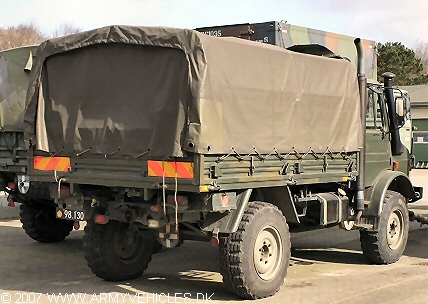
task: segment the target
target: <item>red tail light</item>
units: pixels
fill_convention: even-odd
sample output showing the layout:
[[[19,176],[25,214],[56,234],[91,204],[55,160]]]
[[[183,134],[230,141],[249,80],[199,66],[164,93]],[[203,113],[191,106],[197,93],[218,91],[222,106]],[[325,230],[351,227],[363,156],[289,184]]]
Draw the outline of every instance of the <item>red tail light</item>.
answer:
[[[98,214],[94,216],[94,222],[97,224],[105,224],[109,221],[108,220],[107,216],[99,214]]]

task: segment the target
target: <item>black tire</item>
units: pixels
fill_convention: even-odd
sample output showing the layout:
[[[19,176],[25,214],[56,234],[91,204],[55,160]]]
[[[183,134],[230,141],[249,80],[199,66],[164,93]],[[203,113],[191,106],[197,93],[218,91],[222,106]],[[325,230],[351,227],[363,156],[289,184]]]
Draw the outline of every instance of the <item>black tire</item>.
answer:
[[[154,238],[153,241],[153,253],[157,253],[161,251],[163,248],[163,246],[158,240]]]
[[[163,248],[170,249],[177,248],[181,246],[184,242],[184,240],[180,239],[177,244],[177,245],[171,248],[169,248],[165,246],[157,239],[156,239],[152,242],[154,242],[154,246],[153,251],[154,249],[153,253],[157,253],[161,251]]]
[[[360,231],[360,240],[363,253],[367,260],[375,264],[388,264],[396,262],[402,255],[405,249],[407,242],[409,230],[409,218],[407,206],[404,197],[398,193],[393,191],[387,190],[384,198],[383,207],[379,221],[379,227],[378,231]]]
[[[55,215],[55,208],[51,207],[43,206],[43,209],[38,209],[28,205],[22,204],[20,206],[20,219],[23,228],[27,235],[37,241],[44,243],[50,243],[59,242],[65,239],[70,233],[73,228],[73,221],[57,219]]]
[[[83,249],[87,263],[94,274],[100,278],[109,281],[120,281],[134,279],[142,275],[151,260],[154,245],[153,238],[135,228],[137,224],[128,224],[112,220],[102,226],[91,221],[87,223],[83,240]]]
[[[285,218],[277,207],[271,204],[262,202],[250,202],[246,209],[236,232],[220,239],[220,271],[223,277],[223,282],[227,290],[232,291],[244,299],[253,299],[269,297],[275,294],[280,288],[283,283],[287,273],[290,257],[290,236],[288,227]]]

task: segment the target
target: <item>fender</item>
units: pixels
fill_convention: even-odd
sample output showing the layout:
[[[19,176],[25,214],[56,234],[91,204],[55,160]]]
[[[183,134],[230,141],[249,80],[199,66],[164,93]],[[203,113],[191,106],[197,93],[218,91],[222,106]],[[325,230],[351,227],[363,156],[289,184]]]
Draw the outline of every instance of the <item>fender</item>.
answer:
[[[408,176],[403,173],[399,171],[385,170],[380,173],[377,177],[372,187],[366,192],[365,199],[371,201],[367,208],[363,212],[363,217],[370,216],[380,216],[382,209],[385,194],[386,190],[392,190],[397,192],[401,194],[405,197],[411,200],[417,199],[411,182]]]
[[[250,200],[253,189],[248,189],[237,195],[237,209],[231,210],[227,213],[208,213],[206,218],[202,227],[202,231],[210,231],[218,233],[231,233],[236,232],[243,216],[246,208]],[[300,223],[294,204],[289,187],[275,187],[271,188],[267,188],[257,189],[256,198],[262,201],[270,203],[277,206],[281,211],[289,223]]]

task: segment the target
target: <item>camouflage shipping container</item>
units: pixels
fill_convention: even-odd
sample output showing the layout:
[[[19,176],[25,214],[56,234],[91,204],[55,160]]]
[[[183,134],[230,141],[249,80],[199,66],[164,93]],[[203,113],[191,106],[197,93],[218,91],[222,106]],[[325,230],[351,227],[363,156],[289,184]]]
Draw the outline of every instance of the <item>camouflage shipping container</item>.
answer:
[[[195,29],[210,36],[223,37],[231,36],[240,38],[274,45],[285,48],[288,48],[295,45],[316,44],[326,47],[334,53],[347,58],[356,66],[357,60],[357,55],[353,41],[355,37],[309,28],[294,25],[283,22],[273,21],[269,22],[240,24],[206,27]],[[366,76],[370,79],[377,79],[377,63],[376,42],[371,40],[362,39],[366,58]]]

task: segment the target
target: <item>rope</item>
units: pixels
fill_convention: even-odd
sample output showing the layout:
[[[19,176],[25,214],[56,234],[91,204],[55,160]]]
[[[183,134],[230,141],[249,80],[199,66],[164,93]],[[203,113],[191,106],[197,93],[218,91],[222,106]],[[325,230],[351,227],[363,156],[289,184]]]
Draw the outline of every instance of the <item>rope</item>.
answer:
[[[178,184],[178,180],[177,165],[175,161],[175,190],[174,194],[175,208],[175,217],[176,233],[178,233],[178,204],[177,200]]]
[[[253,147],[253,151],[255,152],[256,156],[259,160],[264,161],[266,157],[270,156],[269,155],[265,156],[265,157],[261,155],[257,152],[256,147]]]
[[[283,36],[281,24],[279,22],[277,23],[278,27],[278,31],[281,38],[281,46],[284,48],[286,48]]]
[[[231,152],[228,154],[221,157],[218,157],[217,161],[215,162],[219,163],[220,162],[231,155],[232,154],[234,150],[232,146]]]
[[[234,156],[236,158],[240,161],[242,161],[252,156],[256,156],[259,160],[264,161],[270,156],[274,155],[281,161],[285,160],[288,156],[293,155],[299,160],[303,160],[305,158],[309,155],[312,155],[317,161],[327,155],[332,159],[341,158],[345,160],[351,160],[347,153],[344,146],[341,151],[335,154],[327,147],[325,151],[321,154],[316,152],[310,146],[308,151],[303,154],[299,153],[293,146],[289,153],[283,155],[277,150],[275,146],[269,154],[265,155],[260,154],[254,146],[252,152],[244,156],[241,155],[232,147],[229,153],[217,158],[216,163],[219,163],[224,160],[230,156]]]
[[[178,232],[178,203],[177,199],[178,187],[178,179],[177,164],[175,160],[174,159],[175,171],[175,188],[174,192],[175,212],[175,222],[176,232]],[[166,215],[166,194],[165,175],[165,168],[164,166],[165,160],[162,160],[162,167],[163,171],[162,176],[162,187],[163,203],[163,207],[164,215]]]
[[[162,186],[163,202],[163,207],[164,215],[166,215],[166,195],[165,190],[166,192],[165,187],[165,173],[164,164],[164,160],[162,160],[162,167],[163,171],[162,176]]]

